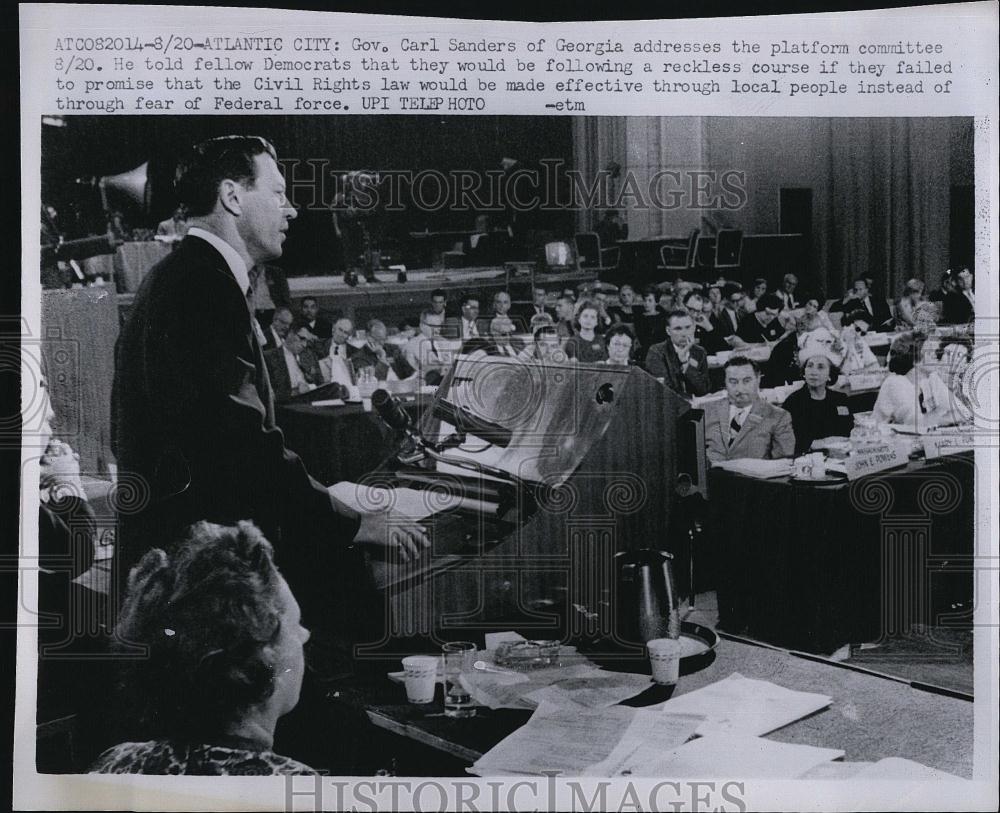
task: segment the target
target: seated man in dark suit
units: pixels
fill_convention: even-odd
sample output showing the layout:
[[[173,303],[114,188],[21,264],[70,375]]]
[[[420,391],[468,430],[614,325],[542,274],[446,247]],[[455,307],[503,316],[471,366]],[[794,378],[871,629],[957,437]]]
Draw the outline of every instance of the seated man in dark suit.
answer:
[[[776,341],[782,337],[784,331],[777,317],[783,304],[774,293],[768,293],[758,299],[756,312],[742,319],[736,335],[739,339],[748,344],[756,344]]]
[[[490,324],[490,342],[484,346],[486,353],[492,355],[508,356],[517,359],[525,348],[519,340],[512,338],[516,331],[513,321],[507,317],[495,317]]]
[[[973,288],[973,275],[969,268],[965,268],[955,276],[957,289],[946,294],[943,298],[942,323],[947,324],[966,324],[975,320],[975,304]]]
[[[891,315],[885,297],[876,296],[871,290],[868,277],[859,277],[855,280],[853,290],[842,301],[834,304],[830,309],[835,312],[851,313],[856,310],[863,310],[870,314],[872,318],[870,326],[873,331],[883,331],[891,329],[892,324]]]
[[[474,294],[468,294],[462,298],[461,307],[461,313],[459,317],[446,317],[441,335],[447,338],[460,339],[464,342],[479,340],[482,336],[479,319],[480,305],[478,296]]]
[[[318,360],[303,337],[305,329],[300,327],[300,332],[290,331],[281,346],[265,350],[264,356],[276,402],[280,403],[288,400],[296,395],[305,393],[315,388],[321,379]]]
[[[369,322],[367,328],[367,339],[365,345],[349,350],[349,358],[357,374],[365,367],[373,368],[378,381],[388,380],[390,370],[396,378],[403,380],[412,375],[414,370],[405,359],[399,346],[386,344],[387,329],[383,321],[375,319]]]
[[[528,324],[534,316],[547,314],[554,317],[552,310],[547,306],[547,292],[545,288],[538,286],[534,286],[532,294],[532,303],[521,311],[518,315]]]
[[[300,315],[295,325],[296,330],[302,327],[307,328],[312,335],[308,339],[313,342],[317,340],[326,341],[332,337],[332,323],[320,314],[317,298],[313,296],[305,296],[300,303]]]
[[[667,340],[650,347],[646,357],[645,367],[651,376],[663,378],[666,386],[686,398],[708,394],[710,386],[707,355],[704,349],[694,342],[694,323],[687,310],[676,310],[667,315]]]
[[[728,334],[720,321],[711,315],[711,303],[707,302],[700,294],[692,292],[685,298],[685,307],[694,322],[694,342],[702,347],[709,354],[713,354],[730,349],[730,345],[725,338]]]
[[[711,463],[742,458],[775,459],[792,457],[795,447],[795,438],[789,413],[764,401],[759,394],[760,375],[756,363],[743,356],[733,356],[725,364],[726,399],[709,403],[705,408],[705,432],[707,455]]]
[[[271,320],[264,330],[265,342],[261,348],[266,351],[280,347],[291,330],[294,320],[291,310],[285,306],[279,306],[275,310]]]

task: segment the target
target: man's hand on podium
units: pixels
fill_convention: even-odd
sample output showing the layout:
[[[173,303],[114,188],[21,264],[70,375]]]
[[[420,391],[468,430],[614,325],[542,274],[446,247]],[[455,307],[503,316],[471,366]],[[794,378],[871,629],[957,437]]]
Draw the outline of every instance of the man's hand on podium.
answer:
[[[390,510],[362,514],[360,527],[353,541],[384,549],[387,559],[393,551],[398,552],[400,560],[404,562],[419,558],[424,550],[430,545],[430,539],[420,524],[404,515]]]

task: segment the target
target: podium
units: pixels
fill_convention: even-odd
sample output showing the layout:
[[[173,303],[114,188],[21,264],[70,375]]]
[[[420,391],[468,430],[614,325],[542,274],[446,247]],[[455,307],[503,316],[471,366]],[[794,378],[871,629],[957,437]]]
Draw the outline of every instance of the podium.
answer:
[[[374,486],[370,503],[383,506],[394,488],[405,487],[414,496],[432,543],[419,560],[410,562],[369,560],[372,574],[385,599],[388,622],[384,639],[360,650],[374,653],[399,637],[428,636],[437,643],[480,630],[515,628],[534,638],[596,637],[612,633],[616,552],[642,547],[666,549],[676,477],[676,426],[688,404],[641,369],[606,365],[547,364],[504,357],[458,357],[418,428],[426,443],[446,449],[416,465],[401,465],[394,455],[359,485],[359,493]],[[449,438],[465,442],[449,449]]]

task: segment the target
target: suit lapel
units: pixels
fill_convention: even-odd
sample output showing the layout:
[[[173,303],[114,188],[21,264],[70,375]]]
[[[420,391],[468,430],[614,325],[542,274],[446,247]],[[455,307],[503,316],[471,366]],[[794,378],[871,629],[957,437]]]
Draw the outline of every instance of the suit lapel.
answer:
[[[732,445],[732,449],[738,448],[744,441],[750,432],[758,427],[763,420],[762,412],[762,401],[758,399],[753,405],[742,425],[740,431],[737,435]]]

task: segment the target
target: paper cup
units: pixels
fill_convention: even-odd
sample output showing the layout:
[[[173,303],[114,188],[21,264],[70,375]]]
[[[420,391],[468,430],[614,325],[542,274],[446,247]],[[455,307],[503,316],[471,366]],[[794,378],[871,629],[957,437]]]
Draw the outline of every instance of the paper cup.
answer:
[[[408,702],[416,704],[425,704],[433,701],[438,667],[440,659],[434,656],[409,656],[402,659],[405,675],[405,685]]]
[[[681,645],[678,640],[666,638],[650,640],[647,645],[651,667],[653,682],[664,685],[673,685],[677,683],[679,675],[679,664],[681,653]]]

